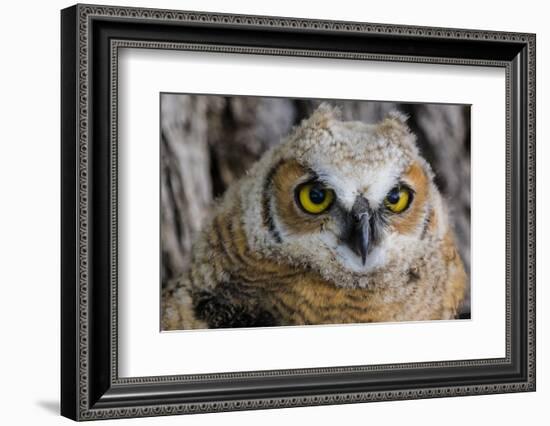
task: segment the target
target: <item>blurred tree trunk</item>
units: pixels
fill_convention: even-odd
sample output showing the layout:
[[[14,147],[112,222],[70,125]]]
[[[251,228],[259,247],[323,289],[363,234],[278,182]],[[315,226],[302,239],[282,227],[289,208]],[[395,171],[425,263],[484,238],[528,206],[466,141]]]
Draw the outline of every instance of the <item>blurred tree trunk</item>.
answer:
[[[162,279],[163,283],[175,275],[184,271],[188,264],[193,238],[200,229],[202,222],[212,200],[210,169],[210,156],[207,143],[206,97],[163,95],[161,99],[161,209],[160,213],[161,223]]]

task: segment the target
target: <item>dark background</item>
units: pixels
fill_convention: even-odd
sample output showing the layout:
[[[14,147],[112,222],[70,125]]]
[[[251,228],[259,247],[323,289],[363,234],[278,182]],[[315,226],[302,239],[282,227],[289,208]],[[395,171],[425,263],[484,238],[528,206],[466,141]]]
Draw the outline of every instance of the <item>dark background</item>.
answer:
[[[222,195],[230,184],[244,174],[257,159],[270,147],[277,144],[303,119],[309,116],[322,100],[236,96],[189,95],[161,93],[161,260],[162,286],[166,287],[171,279],[187,269],[192,243],[210,209],[213,199]],[[386,102],[329,100],[330,104],[340,106],[344,120],[360,120],[368,123],[379,121],[391,110],[399,110],[409,116],[408,124],[417,137],[417,142],[421,153],[432,166],[436,183],[448,203],[460,253],[469,276],[470,269],[470,107],[463,105],[431,104],[415,104]],[[466,316],[470,311],[469,290],[461,313]]]

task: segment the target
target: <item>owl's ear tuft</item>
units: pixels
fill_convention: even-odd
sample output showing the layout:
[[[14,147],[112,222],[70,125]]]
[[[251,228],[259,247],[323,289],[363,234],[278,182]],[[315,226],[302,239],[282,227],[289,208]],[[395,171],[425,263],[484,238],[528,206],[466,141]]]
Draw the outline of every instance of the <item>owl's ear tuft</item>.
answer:
[[[333,120],[337,120],[341,119],[341,110],[337,106],[333,106],[323,101],[312,114],[311,116],[304,121],[303,125],[306,127],[326,129],[329,125],[329,122]]]
[[[402,136],[411,132],[407,124],[408,116],[400,111],[394,110],[389,112],[385,118],[379,123],[378,128],[378,132],[386,136]]]
[[[408,115],[401,112],[397,110],[393,110],[388,113],[387,118],[388,119],[395,121],[404,126],[406,126],[406,122],[408,121],[409,117]]]

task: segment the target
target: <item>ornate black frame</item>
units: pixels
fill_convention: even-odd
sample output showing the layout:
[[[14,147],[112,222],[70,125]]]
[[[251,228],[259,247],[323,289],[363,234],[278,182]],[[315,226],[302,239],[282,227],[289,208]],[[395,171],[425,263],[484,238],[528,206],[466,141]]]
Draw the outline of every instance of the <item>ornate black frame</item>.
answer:
[[[535,391],[535,35],[527,34],[297,19],[83,5],[77,5],[61,11],[62,43],[62,142],[61,146],[62,182],[61,385],[61,413],[71,419],[82,420],[328,404],[526,391]],[[365,60],[436,63],[501,67],[506,69],[507,146],[506,183],[507,192],[506,233],[507,338],[505,358],[460,361],[214,374],[210,375],[119,378],[117,364],[117,131],[117,54],[121,47],[198,50],[273,55],[292,55]]]

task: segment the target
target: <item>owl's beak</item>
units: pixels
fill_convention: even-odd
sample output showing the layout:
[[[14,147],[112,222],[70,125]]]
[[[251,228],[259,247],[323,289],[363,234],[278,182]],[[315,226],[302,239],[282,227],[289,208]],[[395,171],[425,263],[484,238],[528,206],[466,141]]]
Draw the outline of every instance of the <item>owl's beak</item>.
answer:
[[[358,197],[348,217],[348,228],[344,239],[349,248],[361,258],[363,265],[365,264],[368,251],[371,241],[370,208],[367,200],[362,197]]]

